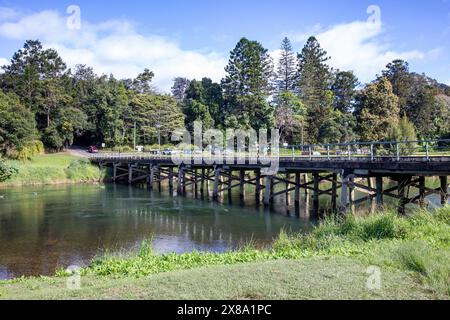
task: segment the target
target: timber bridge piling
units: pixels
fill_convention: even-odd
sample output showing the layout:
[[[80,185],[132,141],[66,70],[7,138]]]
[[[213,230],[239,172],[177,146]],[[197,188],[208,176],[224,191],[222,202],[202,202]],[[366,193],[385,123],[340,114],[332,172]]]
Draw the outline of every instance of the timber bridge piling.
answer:
[[[246,198],[246,186],[252,186],[253,196],[257,204],[272,206],[276,197],[285,195],[286,205],[290,207],[292,198],[297,215],[304,195],[312,196],[313,212],[319,212],[320,197],[327,196],[331,197],[331,210],[345,214],[355,210],[356,204],[369,203],[372,209],[383,206],[385,197],[395,198],[398,202],[398,213],[404,214],[406,205],[410,203],[426,206],[426,197],[432,194],[439,195],[442,205],[447,205],[449,197],[450,155],[430,153],[428,143],[424,146],[424,155],[409,151],[411,155],[406,155],[403,147],[417,142],[404,142],[382,143],[368,143],[360,149],[362,144],[330,145],[302,147],[299,155],[293,148],[290,156],[269,157],[278,163],[279,170],[275,173],[264,172],[269,165],[249,156],[219,161],[206,157],[199,156],[193,152],[186,156],[185,162],[177,166],[170,156],[155,155],[142,153],[125,154],[103,153],[91,156],[91,161],[103,167],[112,167],[112,178],[114,183],[139,184],[146,184],[149,189],[157,188],[161,191],[163,182],[167,182],[170,194],[185,195],[188,187],[196,197],[210,197],[214,200],[227,197],[231,200],[231,191],[238,188],[240,199]],[[438,187],[427,187],[427,178],[439,179]],[[386,188],[386,178],[394,182]],[[387,152],[378,152],[380,144]],[[356,198],[356,191],[362,196]]]

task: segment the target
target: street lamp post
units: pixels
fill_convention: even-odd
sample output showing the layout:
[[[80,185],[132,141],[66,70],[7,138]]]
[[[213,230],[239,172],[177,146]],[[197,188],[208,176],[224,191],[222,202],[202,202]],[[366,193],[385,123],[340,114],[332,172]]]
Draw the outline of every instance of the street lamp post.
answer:
[[[161,136],[160,131],[161,125],[158,121],[158,123],[155,124],[157,125],[155,125],[158,131],[158,140],[159,150],[159,154],[161,154]]]

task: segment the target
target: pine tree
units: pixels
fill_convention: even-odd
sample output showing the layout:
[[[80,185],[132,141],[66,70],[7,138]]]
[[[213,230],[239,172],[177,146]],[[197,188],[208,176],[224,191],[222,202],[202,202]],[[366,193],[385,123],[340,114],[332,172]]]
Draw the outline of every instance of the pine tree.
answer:
[[[326,63],[328,60],[327,52],[323,50],[315,37],[310,37],[298,57],[298,75],[297,88],[300,98],[303,102],[308,112],[308,139],[310,143],[321,142],[320,132],[320,128],[328,117],[333,108],[332,104],[333,100],[329,98],[332,93],[330,90],[332,75],[329,67]]]
[[[356,88],[358,87],[359,83],[357,78],[352,71],[340,71],[336,73],[331,89],[335,95],[334,108],[344,113],[349,113],[353,111],[354,100],[357,92]]]
[[[227,75],[222,81],[226,106],[225,126],[236,126],[240,128],[252,128],[256,129],[272,127],[274,119],[273,108],[267,101],[273,90],[273,64],[267,49],[263,48],[259,42],[242,38],[231,53],[230,59],[226,69]]]
[[[296,58],[292,48],[292,46],[290,41],[287,37],[283,39],[281,47],[281,56],[278,62],[277,77],[277,95],[279,95],[284,91],[289,91],[293,92],[295,90],[296,72]]]
[[[174,83],[171,89],[172,94],[176,101],[180,104],[182,103],[185,98],[185,93],[188,87],[189,87],[190,81],[186,78],[180,77],[178,77],[174,79]]]

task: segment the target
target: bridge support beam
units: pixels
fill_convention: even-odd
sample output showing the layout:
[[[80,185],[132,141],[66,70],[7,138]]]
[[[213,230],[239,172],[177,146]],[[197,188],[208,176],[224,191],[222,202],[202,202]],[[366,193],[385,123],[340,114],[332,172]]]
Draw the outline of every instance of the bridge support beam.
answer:
[[[290,181],[291,177],[290,173],[287,173],[286,176],[285,188],[287,191],[285,196],[286,198],[286,202],[285,200],[286,206],[290,206],[291,204],[291,193],[289,192],[290,186]]]
[[[255,173],[256,180],[255,181],[255,198],[257,205],[260,205],[261,201],[261,193],[262,189],[261,178],[261,174],[260,170],[256,170]]]
[[[266,176],[265,181],[266,179],[265,185],[265,189],[264,204],[266,207],[270,206],[273,200],[272,198],[273,192],[273,181],[272,176]]]
[[[214,183],[213,190],[213,200],[217,201],[219,197],[219,188],[221,177],[221,168],[216,168],[215,173]]]
[[[447,205],[449,197],[448,190],[449,187],[448,178],[447,176],[440,176],[440,187],[441,199],[441,203],[443,206]]]
[[[319,200],[319,196],[320,188],[319,190],[320,177],[318,173],[314,173],[313,176],[314,188],[313,193],[314,191],[313,198],[313,208],[314,214],[318,214],[319,212],[319,207],[320,203]]]
[[[180,166],[178,169],[177,187],[177,193],[178,195],[182,195],[183,191],[183,181],[184,171],[184,167]]]
[[[426,207],[425,192],[426,192],[425,187],[426,189],[426,180],[425,176],[420,176],[419,179],[419,204],[421,208],[422,208]]]
[[[173,167],[169,167],[168,169],[168,173],[169,189],[170,195],[173,195],[174,187],[174,176]]]
[[[345,215],[348,213],[349,205],[349,187],[350,179],[351,175],[350,172],[344,171],[342,174],[342,180],[341,193],[340,206],[339,210],[340,214]]]
[[[380,209],[382,208],[384,204],[383,191],[383,177],[381,176],[377,176],[376,179],[376,204],[378,209]]]
[[[239,173],[239,192],[241,201],[243,201],[245,198],[245,170],[241,169]]]
[[[128,164],[128,184],[130,184],[131,185],[133,181],[133,164]]]
[[[338,177],[337,173],[333,173],[332,178],[332,187],[331,204],[333,212],[337,212],[337,195],[338,181]]]
[[[398,209],[398,213],[401,215],[405,215],[405,208],[407,203],[409,202],[406,196],[406,190],[411,182],[411,177],[400,177],[398,183],[398,192],[399,200]]]
[[[295,208],[296,214],[299,215],[300,213],[300,204],[301,200],[300,189],[301,178],[301,174],[300,172],[296,172],[295,175],[295,192],[294,196]]]

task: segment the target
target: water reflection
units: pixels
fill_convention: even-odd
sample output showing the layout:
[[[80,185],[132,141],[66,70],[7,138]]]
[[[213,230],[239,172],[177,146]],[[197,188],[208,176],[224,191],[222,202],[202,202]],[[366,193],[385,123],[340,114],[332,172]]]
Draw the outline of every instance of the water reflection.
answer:
[[[57,267],[85,264],[101,251],[129,250],[137,248],[144,239],[152,238],[154,247],[157,252],[183,252],[198,250],[220,252],[241,246],[251,241],[259,245],[269,244],[282,228],[298,231],[307,231],[311,224],[309,219],[300,219],[279,214],[273,214],[260,207],[223,204],[173,196],[167,194],[116,185],[101,186],[84,185],[80,186],[55,186],[32,188],[14,188],[0,191],[5,196],[0,201],[0,280],[25,275],[52,275]]]

